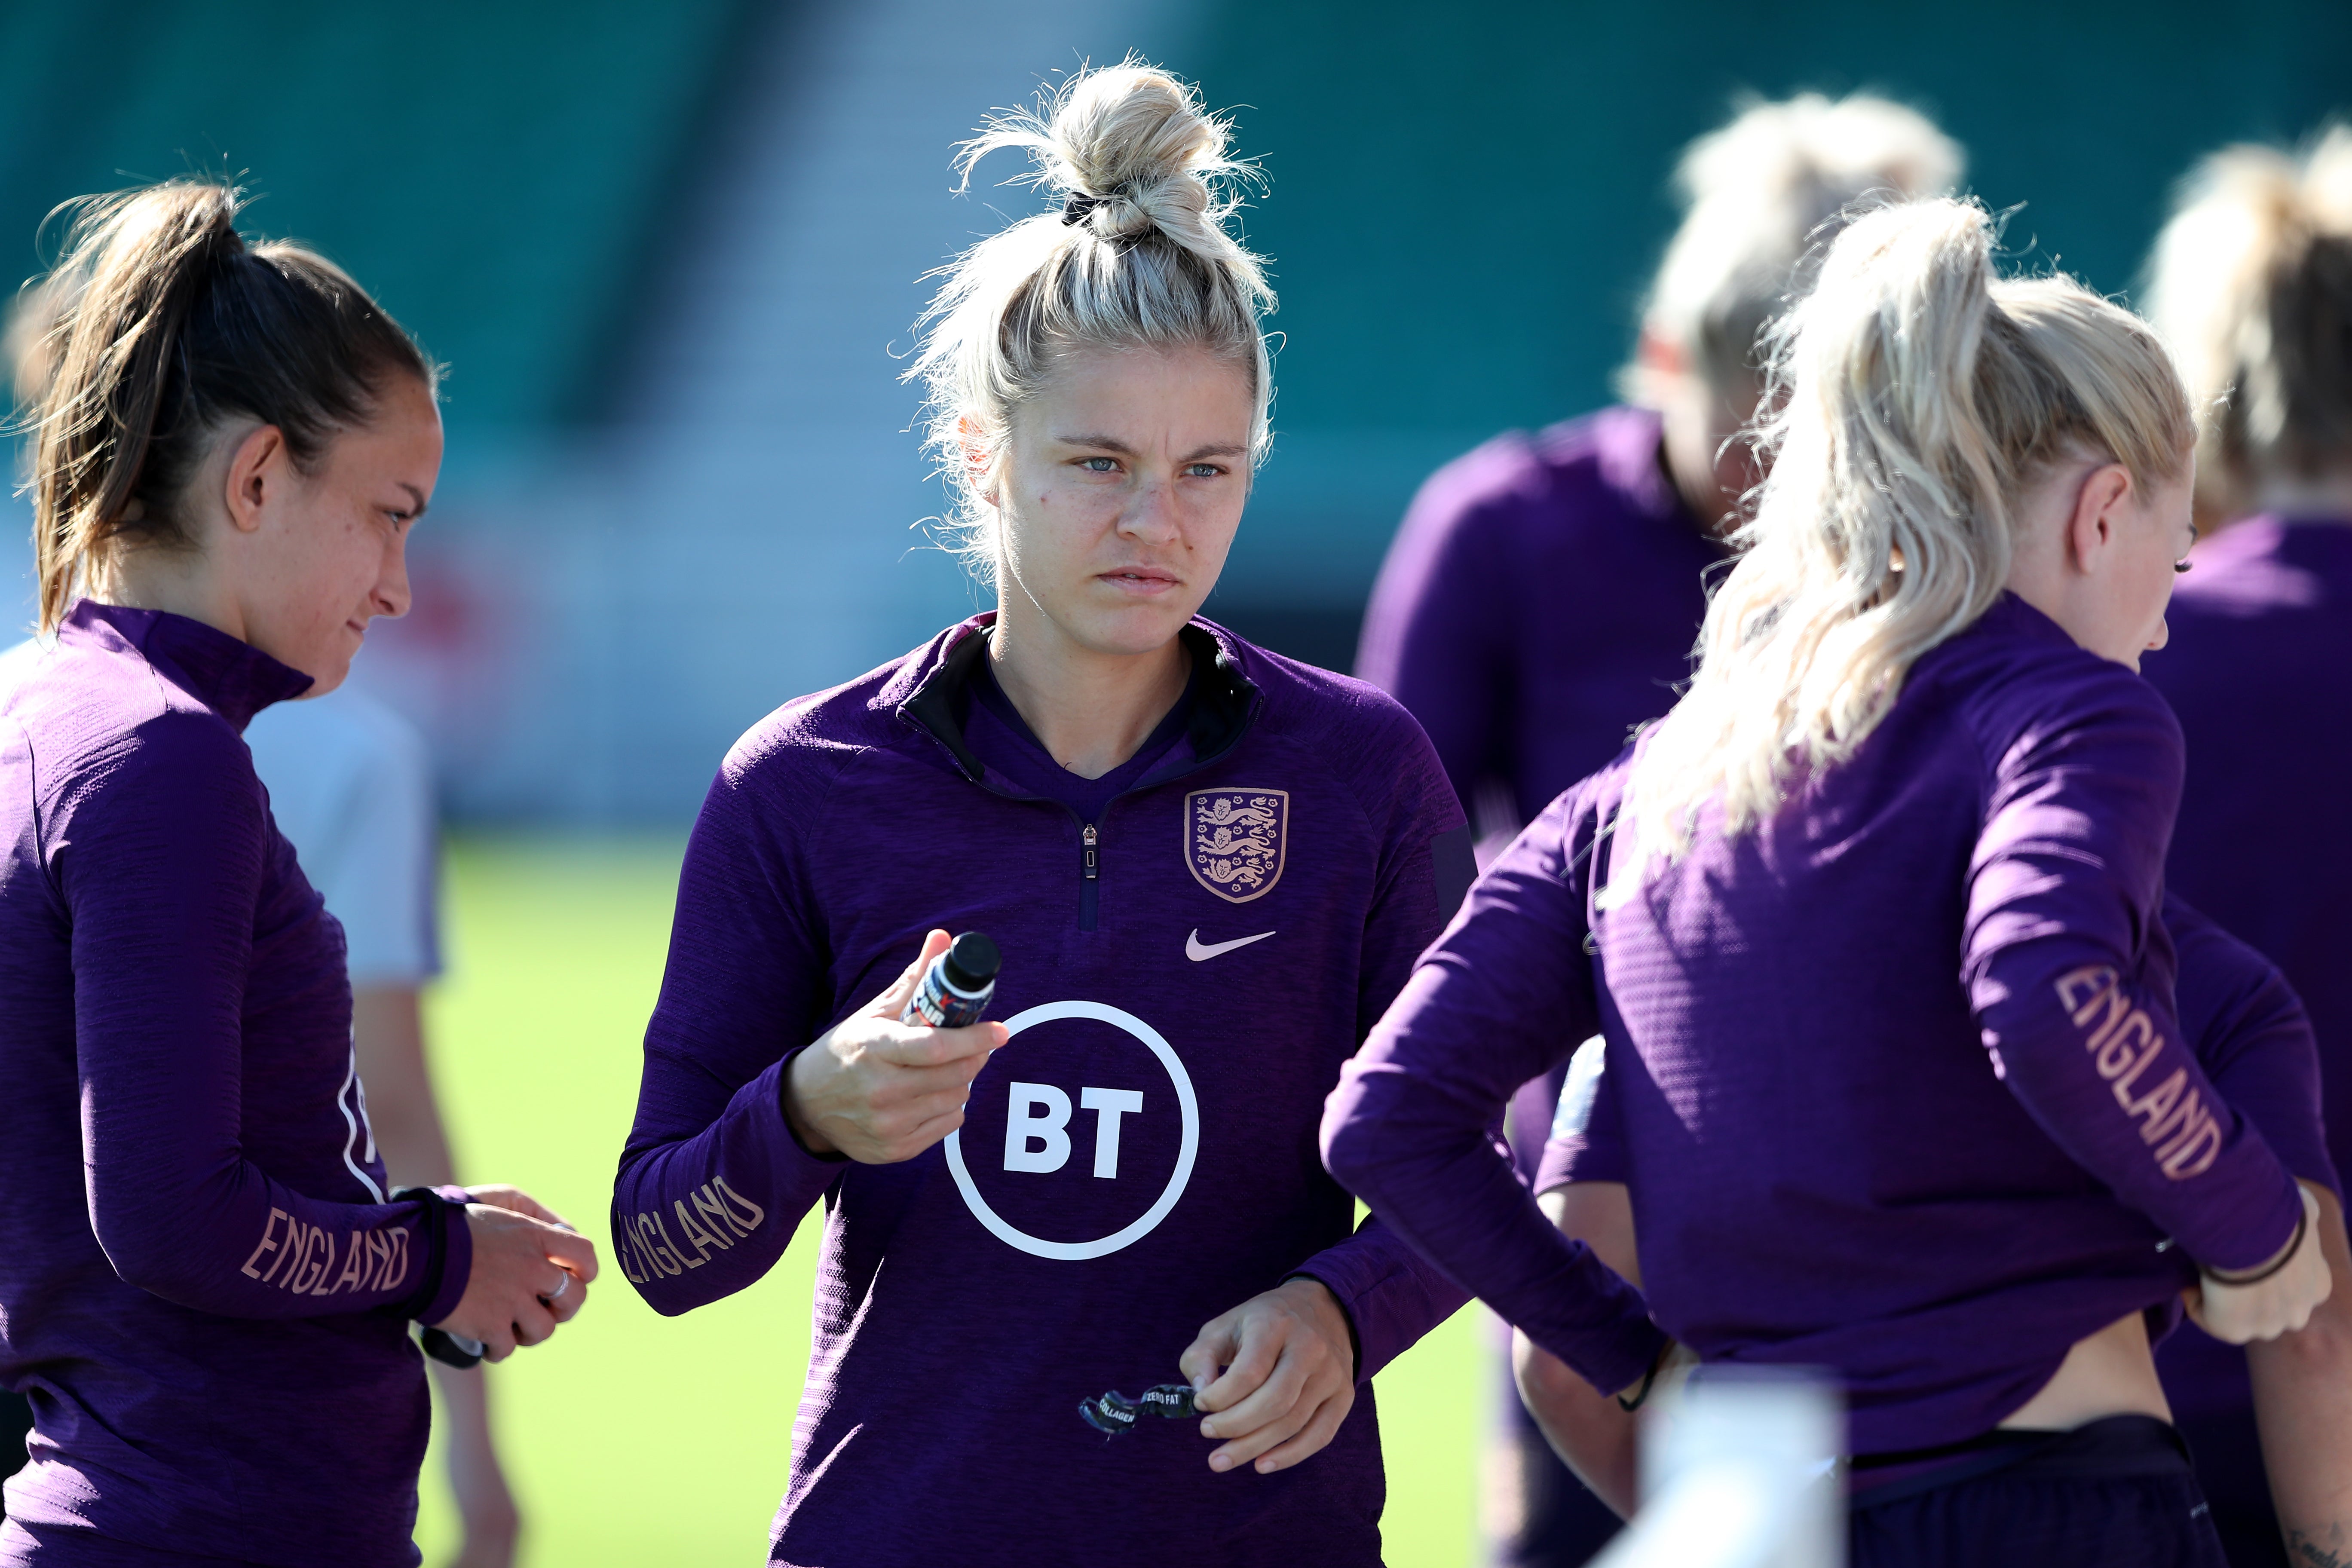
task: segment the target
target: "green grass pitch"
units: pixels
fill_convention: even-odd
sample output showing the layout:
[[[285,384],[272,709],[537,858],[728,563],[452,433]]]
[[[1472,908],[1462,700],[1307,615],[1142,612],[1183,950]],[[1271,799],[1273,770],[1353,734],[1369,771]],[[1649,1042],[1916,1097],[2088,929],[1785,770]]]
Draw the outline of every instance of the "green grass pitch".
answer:
[[[463,1174],[525,1185],[595,1238],[609,1266],[587,1312],[550,1343],[491,1372],[497,1427],[526,1521],[526,1568],[759,1563],[786,1469],[791,1420],[807,1352],[816,1226],[804,1225],[781,1266],[757,1288],[677,1320],[663,1320],[644,1306],[611,1262],[604,1220],[611,1174],[635,1105],[641,1032],[659,984],[681,843],[677,839],[460,842],[448,856],[446,905],[449,973],[429,997],[433,1062]],[[1475,1443],[1491,1386],[1486,1328],[1475,1307],[1458,1315],[1378,1378],[1388,1465],[1387,1560],[1392,1568],[1454,1568],[1474,1559]],[[454,1519],[436,1456],[427,1467],[418,1538],[432,1565],[454,1545]]]

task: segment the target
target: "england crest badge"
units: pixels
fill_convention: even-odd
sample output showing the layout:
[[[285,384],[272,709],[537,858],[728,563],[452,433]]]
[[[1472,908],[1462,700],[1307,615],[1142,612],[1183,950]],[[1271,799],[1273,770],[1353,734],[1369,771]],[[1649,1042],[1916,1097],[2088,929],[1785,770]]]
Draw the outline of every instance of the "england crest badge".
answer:
[[[1185,861],[1197,881],[1210,892],[1234,904],[1247,903],[1272,890],[1281,877],[1286,858],[1288,796],[1286,791],[1227,788],[1194,791],[1185,797]]]

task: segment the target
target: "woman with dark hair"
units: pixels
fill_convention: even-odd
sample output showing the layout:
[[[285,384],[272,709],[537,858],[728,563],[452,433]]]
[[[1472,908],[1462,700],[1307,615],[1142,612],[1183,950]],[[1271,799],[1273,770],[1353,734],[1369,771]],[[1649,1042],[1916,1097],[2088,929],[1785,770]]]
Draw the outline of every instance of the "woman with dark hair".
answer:
[[[576,1313],[597,1266],[593,1246],[512,1187],[387,1190],[355,1065],[343,938],[274,824],[240,731],[260,708],[340,685],[372,619],[407,609],[404,541],[435,487],[443,447],[431,367],[404,332],[338,268],[298,247],[244,243],[230,188],[184,180],[90,204],[52,285],[61,298],[37,423],[35,526],[42,630],[55,634],[0,696],[0,1380],[32,1400],[31,1462],[9,1484],[0,1563],[152,1565],[221,1562],[397,1567],[417,1562],[411,1536],[430,1407],[411,1319],[505,1356]]]

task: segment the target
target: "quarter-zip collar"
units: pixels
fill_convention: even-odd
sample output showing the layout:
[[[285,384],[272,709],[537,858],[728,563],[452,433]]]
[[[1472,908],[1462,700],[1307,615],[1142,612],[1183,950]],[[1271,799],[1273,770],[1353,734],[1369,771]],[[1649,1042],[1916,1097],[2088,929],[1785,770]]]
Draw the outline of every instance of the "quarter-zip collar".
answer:
[[[1261,690],[1244,671],[1238,646],[1222,627],[1197,616],[1179,632],[1202,674],[1185,738],[1162,766],[1153,769],[1124,794],[1133,794],[1203,767],[1230,752],[1252,728],[1264,701]],[[1037,798],[992,773],[966,743],[962,723],[967,689],[986,653],[995,614],[987,611],[946,632],[925,663],[913,670],[912,687],[897,704],[897,716],[937,741],[966,778],[998,794],[1021,798]]]
[[[314,683],[314,678],[288,667],[251,645],[195,619],[169,612],[104,605],[86,598],[77,602],[59,628],[59,642],[101,647],[117,637],[241,733],[257,712],[273,703],[302,696]]]

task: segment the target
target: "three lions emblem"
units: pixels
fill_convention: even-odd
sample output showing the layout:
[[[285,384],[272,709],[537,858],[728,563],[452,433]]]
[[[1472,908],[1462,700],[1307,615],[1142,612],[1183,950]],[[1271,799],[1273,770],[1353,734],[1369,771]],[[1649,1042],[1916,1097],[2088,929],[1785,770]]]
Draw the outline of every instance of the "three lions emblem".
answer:
[[[1185,861],[1197,881],[1210,892],[1234,904],[1246,903],[1263,896],[1276,885],[1285,868],[1287,791],[1228,788],[1195,791],[1185,796]]]

